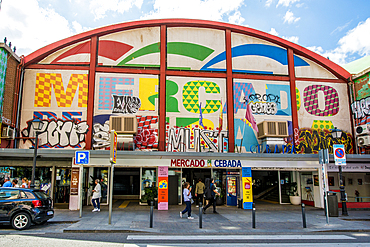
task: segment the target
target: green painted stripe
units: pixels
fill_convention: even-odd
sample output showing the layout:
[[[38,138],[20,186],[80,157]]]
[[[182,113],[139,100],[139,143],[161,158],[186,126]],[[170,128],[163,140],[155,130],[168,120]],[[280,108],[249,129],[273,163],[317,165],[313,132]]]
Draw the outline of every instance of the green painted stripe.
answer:
[[[169,54],[173,54],[180,55],[188,57],[202,61],[208,57],[214,50],[204,46],[196,44],[183,42],[169,42],[167,45],[167,53]]]
[[[210,55],[214,50],[210,48],[200,45],[191,43],[181,42],[167,42],[167,54],[173,54],[180,55],[192,58],[198,60],[202,61]],[[132,60],[139,57],[146,55],[160,52],[160,42],[159,42],[144,47],[136,51],[128,56],[117,65],[120,66],[139,66],[137,65],[128,65],[127,63]]]

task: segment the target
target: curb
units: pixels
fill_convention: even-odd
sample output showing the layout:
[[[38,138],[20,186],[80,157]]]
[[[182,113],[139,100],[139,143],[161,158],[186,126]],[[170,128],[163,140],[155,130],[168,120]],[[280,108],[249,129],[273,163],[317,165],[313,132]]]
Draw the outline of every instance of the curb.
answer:
[[[149,234],[158,233],[156,232],[138,231],[136,230],[103,230],[105,229],[99,230],[77,230],[65,229],[64,228],[63,233],[145,233]]]

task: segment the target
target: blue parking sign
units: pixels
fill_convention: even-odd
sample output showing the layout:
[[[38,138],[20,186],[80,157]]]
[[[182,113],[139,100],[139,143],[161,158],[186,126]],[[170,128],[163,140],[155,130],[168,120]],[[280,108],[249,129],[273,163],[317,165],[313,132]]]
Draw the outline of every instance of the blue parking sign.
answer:
[[[89,151],[76,151],[75,154],[75,162],[76,164],[80,164],[84,165],[85,164],[89,164]]]

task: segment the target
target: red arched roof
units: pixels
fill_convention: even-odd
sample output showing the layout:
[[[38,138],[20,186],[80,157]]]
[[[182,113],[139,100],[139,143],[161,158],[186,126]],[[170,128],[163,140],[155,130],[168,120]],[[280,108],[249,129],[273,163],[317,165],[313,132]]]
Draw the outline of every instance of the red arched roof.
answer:
[[[346,80],[350,77],[350,73],[335,63],[325,58],[320,55],[294,43],[288,41],[261,31],[246,27],[231,24],[205,20],[183,19],[161,19],[157,20],[144,20],[117,24],[99,28],[72,36],[68,38],[61,40],[46,46],[32,53],[25,57],[25,66],[39,62],[47,56],[63,48],[81,41],[87,40],[94,36],[101,36],[113,33],[136,28],[159,26],[164,25],[168,27],[198,27],[225,30],[229,29],[230,31],[247,35],[271,42],[287,49],[289,48],[293,50],[294,54],[302,56],[315,62],[329,71],[340,79]]]

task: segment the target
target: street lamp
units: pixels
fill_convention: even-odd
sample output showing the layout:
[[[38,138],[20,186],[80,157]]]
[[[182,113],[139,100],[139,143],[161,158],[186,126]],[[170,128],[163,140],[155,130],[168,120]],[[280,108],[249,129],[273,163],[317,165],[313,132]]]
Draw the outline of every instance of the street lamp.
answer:
[[[346,203],[345,190],[343,184],[342,169],[342,165],[339,165],[340,186],[340,190],[342,206],[342,216],[348,216],[347,206]],[[331,134],[334,139],[340,139],[342,135],[342,130],[339,129],[338,130],[336,126],[334,129],[331,129]]]
[[[36,163],[38,144],[38,138],[39,132],[42,128],[44,124],[39,118],[37,118],[32,121],[32,127],[35,132],[35,141],[34,152],[33,163],[32,176],[30,188],[35,188],[35,179]]]

